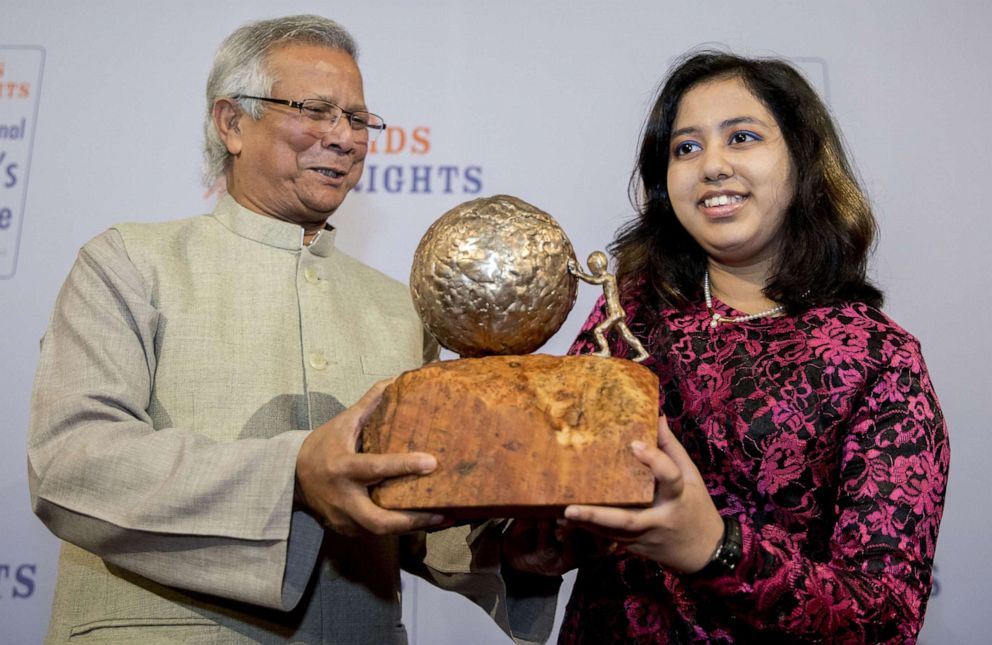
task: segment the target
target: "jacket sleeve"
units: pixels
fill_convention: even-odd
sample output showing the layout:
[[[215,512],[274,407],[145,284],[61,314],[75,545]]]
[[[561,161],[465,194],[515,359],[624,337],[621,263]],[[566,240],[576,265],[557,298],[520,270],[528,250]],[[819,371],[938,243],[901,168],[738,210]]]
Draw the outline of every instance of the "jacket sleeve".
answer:
[[[111,230],[85,245],[60,292],[43,344],[32,397],[28,447],[28,477],[33,510],[56,535],[114,564],[166,585],[282,609],[292,608],[299,600],[315,563],[323,531],[316,519],[292,509],[295,461],[306,432],[289,430],[270,439],[217,441],[182,428],[153,426],[149,413],[156,368],[156,330],[162,322],[142,277],[127,256],[120,235]]]

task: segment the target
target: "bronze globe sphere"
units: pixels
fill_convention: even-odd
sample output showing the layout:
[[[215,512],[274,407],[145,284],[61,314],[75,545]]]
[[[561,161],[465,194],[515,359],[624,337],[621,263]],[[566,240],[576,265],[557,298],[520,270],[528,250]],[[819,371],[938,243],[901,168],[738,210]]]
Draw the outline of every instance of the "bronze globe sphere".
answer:
[[[575,259],[573,247],[561,228],[550,215],[513,196],[498,195],[465,202],[448,211],[430,226],[416,249],[409,285],[415,305],[425,326],[441,345],[463,357],[530,353],[542,346],[563,324],[576,299],[577,279],[568,272],[568,262]]]

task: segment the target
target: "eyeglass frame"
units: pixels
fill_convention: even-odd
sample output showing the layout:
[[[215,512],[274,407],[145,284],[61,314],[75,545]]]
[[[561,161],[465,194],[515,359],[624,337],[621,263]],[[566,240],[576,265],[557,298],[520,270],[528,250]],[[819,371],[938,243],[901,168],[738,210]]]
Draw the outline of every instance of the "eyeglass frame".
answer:
[[[349,111],[330,101],[324,99],[312,98],[300,100],[280,99],[269,97],[263,97],[243,95],[235,95],[230,98],[238,100],[243,99],[255,100],[288,106],[297,109],[301,118],[304,116],[303,111],[305,101],[319,101],[339,110],[341,114],[337,116],[325,134],[333,130],[342,115],[347,116],[347,120],[352,131],[358,132],[365,130],[370,140],[377,138],[379,133],[387,129],[387,124],[381,116],[366,110]],[[381,121],[381,126],[376,126],[369,123],[355,127],[352,119],[358,114],[366,114]],[[374,135],[368,132],[371,130],[375,131]]]

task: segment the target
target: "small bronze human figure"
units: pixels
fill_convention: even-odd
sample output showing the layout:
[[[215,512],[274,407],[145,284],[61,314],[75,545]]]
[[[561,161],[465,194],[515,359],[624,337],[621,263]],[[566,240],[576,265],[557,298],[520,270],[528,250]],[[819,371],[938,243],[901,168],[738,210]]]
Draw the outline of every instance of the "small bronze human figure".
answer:
[[[604,356],[612,356],[606,338],[606,332],[611,328],[615,328],[624,340],[638,354],[630,360],[641,362],[649,356],[640,342],[633,335],[625,322],[625,314],[619,299],[619,292],[615,276],[607,271],[608,263],[607,257],[602,251],[594,251],[588,257],[587,261],[591,274],[585,274],[574,260],[569,260],[568,269],[572,274],[586,282],[603,287],[606,307],[606,318],[594,328],[593,332],[600,349],[593,355]]]

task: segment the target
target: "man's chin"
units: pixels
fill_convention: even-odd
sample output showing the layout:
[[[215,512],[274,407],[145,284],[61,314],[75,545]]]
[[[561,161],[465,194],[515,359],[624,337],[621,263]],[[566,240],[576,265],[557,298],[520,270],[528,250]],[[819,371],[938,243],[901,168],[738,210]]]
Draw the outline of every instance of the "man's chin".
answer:
[[[319,220],[323,221],[330,217],[341,205],[344,200],[345,195],[335,195],[331,197],[310,199],[303,202],[303,206],[309,211],[311,221]]]

